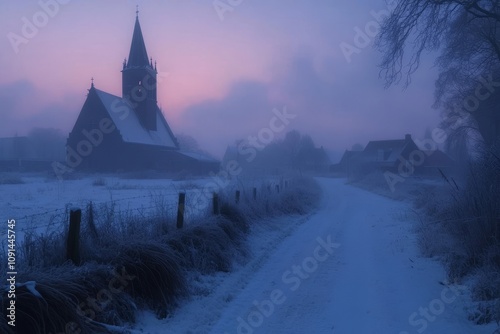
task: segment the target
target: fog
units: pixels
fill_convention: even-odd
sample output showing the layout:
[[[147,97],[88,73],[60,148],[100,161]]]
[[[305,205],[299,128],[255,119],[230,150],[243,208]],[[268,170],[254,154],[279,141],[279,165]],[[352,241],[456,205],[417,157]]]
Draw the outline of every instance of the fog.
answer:
[[[375,14],[387,9],[383,1],[339,1],[332,5],[330,1],[316,1],[313,5],[306,1],[280,1],[268,4],[243,1],[231,9],[217,9],[212,2],[187,1],[166,3],[155,1],[139,4],[141,23],[148,53],[158,64],[159,73],[158,102],[174,133],[185,133],[195,138],[203,149],[220,158],[228,145],[259,131],[268,124],[273,109],[285,107],[298,116],[286,129],[311,134],[316,143],[325,147],[335,161],[343,151],[356,143],[366,144],[369,140],[399,138],[408,132],[420,138],[426,129],[437,127],[439,113],[431,108],[433,101],[433,84],[436,74],[430,61],[425,60],[408,89],[398,86],[386,90],[379,74],[380,54],[371,48],[374,37],[369,37],[353,54],[346,54],[341,45],[360,46],[359,32],[374,22]],[[83,104],[92,76],[97,88],[119,95],[121,84],[121,62],[128,54],[136,4],[108,0],[105,4],[89,1],[60,5],[57,12],[33,36],[23,37],[24,18],[31,18],[43,9],[39,4],[0,3],[2,21],[1,34],[8,37],[0,40],[0,96],[1,110],[0,137],[25,135],[34,127],[57,128],[69,133]],[[25,39],[20,42],[12,37],[12,32]]]
[[[498,0],[465,1],[405,0],[273,0],[97,1],[39,0],[0,2],[0,194],[2,218],[0,261],[7,269],[0,272],[0,280],[7,283],[0,297],[0,333],[19,333],[398,333],[500,333],[500,8]]]

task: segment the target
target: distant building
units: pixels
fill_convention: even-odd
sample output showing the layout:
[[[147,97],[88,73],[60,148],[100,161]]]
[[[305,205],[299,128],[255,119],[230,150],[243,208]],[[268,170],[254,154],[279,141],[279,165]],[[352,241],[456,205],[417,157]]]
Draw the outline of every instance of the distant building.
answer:
[[[337,165],[332,166],[332,170],[342,172],[348,174],[361,174],[370,172],[375,170],[390,171],[396,173],[401,171],[406,172],[405,168],[411,165],[412,175],[438,175],[439,169],[446,171],[453,167],[454,162],[450,157],[440,150],[426,151],[419,148],[408,133],[404,139],[374,141],[370,141],[363,151],[352,151],[346,150],[341,159]]]
[[[47,139],[42,137],[17,136],[12,137],[0,138],[0,172],[9,171],[38,171],[50,169],[50,164],[54,161],[60,161],[64,160],[64,144],[46,140]]]
[[[148,56],[138,16],[137,15],[128,60],[124,60],[122,74],[122,97],[116,96],[95,88],[93,81],[85,102],[67,141],[67,165],[74,169],[93,171],[139,170],[150,169],[166,171],[186,171],[202,173],[219,169],[219,162],[202,154],[181,151],[178,142],[157,103],[157,66]]]
[[[13,137],[0,138],[0,160],[6,161],[11,160],[16,161],[29,159],[30,160],[36,159],[36,153],[27,136],[17,136]]]

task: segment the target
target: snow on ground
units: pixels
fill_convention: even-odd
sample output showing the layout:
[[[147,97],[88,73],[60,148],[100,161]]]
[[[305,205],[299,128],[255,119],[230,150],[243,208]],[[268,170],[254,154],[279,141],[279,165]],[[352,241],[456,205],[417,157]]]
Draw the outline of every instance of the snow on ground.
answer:
[[[228,274],[198,277],[196,284],[200,286],[200,293],[181,305],[169,319],[157,320],[148,312],[143,312],[135,329],[143,333],[208,333],[221,334],[244,333],[333,333],[337,334],[360,333],[381,333],[410,334],[417,333],[490,334],[496,329],[495,325],[477,326],[468,321],[464,309],[470,302],[466,289],[459,286],[446,286],[444,269],[434,260],[419,257],[411,220],[408,215],[409,203],[394,201],[348,185],[338,179],[319,179],[325,194],[319,209],[307,217],[288,217],[257,224],[249,240],[253,255],[251,261]]]
[[[159,205],[164,205],[172,214],[177,211],[178,192],[186,192],[186,220],[189,220],[189,214],[197,213],[192,208],[203,209],[208,205],[210,199],[205,196],[195,196],[203,203],[194,202],[194,194],[198,195],[200,190],[211,180],[207,179],[197,179],[182,181],[174,181],[167,179],[123,179],[111,176],[89,176],[79,179],[62,181],[34,175],[22,175],[23,184],[0,184],[0,210],[3,220],[16,219],[16,231],[18,243],[22,240],[23,232],[34,229],[39,233],[47,233],[60,229],[62,224],[66,223],[66,208],[77,207],[85,209],[91,200],[96,211],[102,205],[113,205],[116,212],[131,212],[137,214],[151,215]],[[96,181],[103,181],[103,185],[94,185]]]
[[[179,191],[186,193],[185,217],[185,225],[189,225],[191,218],[210,210],[211,195],[213,191],[225,192],[231,194],[236,189],[243,190],[242,196],[249,195],[253,186],[258,188],[269,182],[279,182],[273,178],[264,178],[252,177],[229,180],[223,177],[195,178],[176,181],[169,179],[129,179],[108,175],[83,175],[78,179],[66,179],[61,181],[37,174],[19,174],[24,183],[18,184],[0,184],[0,214],[3,221],[15,219],[16,223],[16,238],[18,245],[23,242],[25,233],[32,232],[36,234],[49,234],[67,227],[68,221],[68,208],[81,208],[84,215],[91,200],[94,208],[94,218],[98,223],[105,218],[102,210],[104,206],[113,210],[117,219],[121,216],[126,217],[133,215],[145,217],[152,217],[160,211],[165,212],[172,218],[176,216]],[[0,230],[0,235],[7,232],[7,226]]]

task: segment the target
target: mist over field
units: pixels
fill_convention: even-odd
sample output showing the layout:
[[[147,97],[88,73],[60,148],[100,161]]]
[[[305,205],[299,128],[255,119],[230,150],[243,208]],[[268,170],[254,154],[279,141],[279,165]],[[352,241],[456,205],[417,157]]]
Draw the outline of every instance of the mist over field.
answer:
[[[500,328],[500,7],[497,0],[436,2],[427,0],[332,1],[249,1],[245,0],[163,1],[105,1],[44,0],[0,3],[0,211],[2,215],[0,277],[5,283],[1,295],[1,333],[310,333],[498,333]]]

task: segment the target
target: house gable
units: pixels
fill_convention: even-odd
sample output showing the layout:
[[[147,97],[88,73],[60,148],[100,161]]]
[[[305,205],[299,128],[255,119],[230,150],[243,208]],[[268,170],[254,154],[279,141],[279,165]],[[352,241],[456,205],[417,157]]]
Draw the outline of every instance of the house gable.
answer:
[[[371,162],[382,163],[388,166],[397,163],[402,159],[408,159],[412,152],[419,149],[412,139],[410,135],[406,135],[404,139],[396,140],[392,140],[370,141],[362,152],[362,158],[367,162]]]

